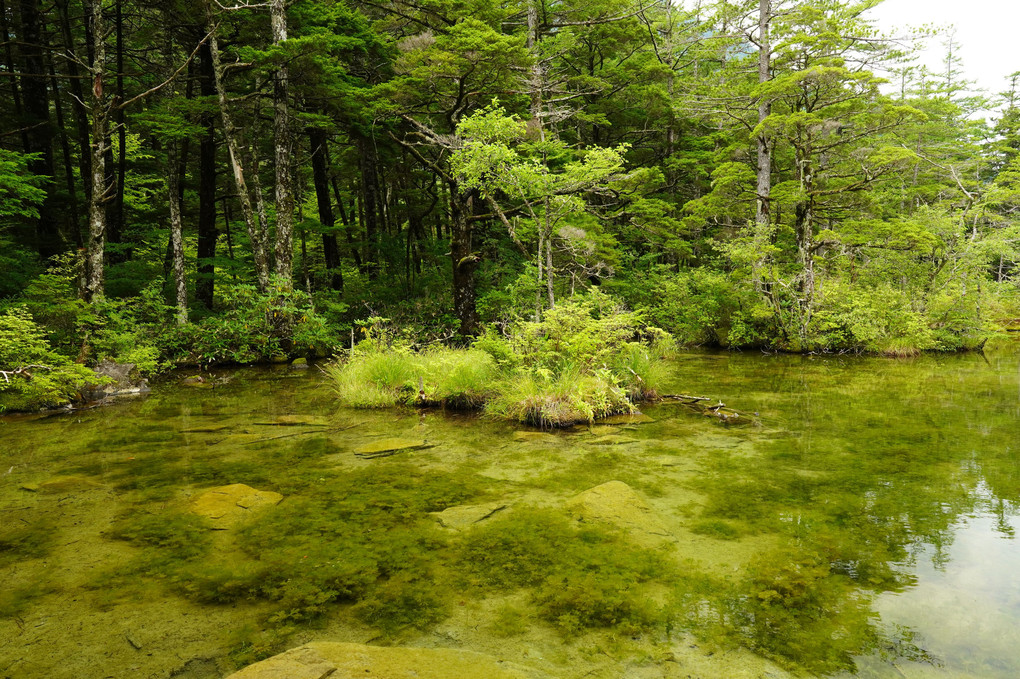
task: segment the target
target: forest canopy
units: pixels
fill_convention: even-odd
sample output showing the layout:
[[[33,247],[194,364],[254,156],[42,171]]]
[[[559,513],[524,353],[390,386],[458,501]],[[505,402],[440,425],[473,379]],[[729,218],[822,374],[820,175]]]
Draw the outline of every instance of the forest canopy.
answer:
[[[147,372],[179,363],[253,362],[277,356],[321,356],[347,345],[369,318],[386,318],[415,342],[457,342],[541,319],[565,300],[597,292],[687,345],[898,354],[975,348],[1020,318],[1020,112],[1015,75],[999,94],[975,95],[951,43],[942,68],[932,72],[915,61],[919,41],[943,39],[923,32],[882,34],[868,15],[877,0],[707,0],[682,4],[625,0],[432,1],[304,0],[258,2],[93,0],[0,0],[0,322],[58,365],[130,360]],[[3,371],[33,362],[12,349]]]

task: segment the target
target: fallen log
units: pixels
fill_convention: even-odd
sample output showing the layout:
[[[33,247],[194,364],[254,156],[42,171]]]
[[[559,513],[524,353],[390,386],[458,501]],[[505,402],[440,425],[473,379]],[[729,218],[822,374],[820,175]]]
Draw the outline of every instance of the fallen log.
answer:
[[[760,421],[757,413],[748,413],[728,407],[721,401],[707,397],[681,394],[666,394],[658,397],[655,401],[660,404],[681,406],[703,416],[713,418],[727,426],[736,425],[755,425],[760,426]]]

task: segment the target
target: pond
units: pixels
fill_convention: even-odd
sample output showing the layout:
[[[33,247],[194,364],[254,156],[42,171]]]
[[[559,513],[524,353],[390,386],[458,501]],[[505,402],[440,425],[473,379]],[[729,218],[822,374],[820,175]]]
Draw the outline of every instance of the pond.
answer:
[[[675,405],[648,406],[643,419],[544,433],[459,413],[339,410],[320,371],[282,368],[221,372],[194,386],[167,378],[147,397],[67,414],[0,418],[0,668],[2,677],[221,677],[248,663],[311,640],[469,649],[504,659],[546,677],[1020,677],[1020,550],[1015,537],[1020,486],[1020,355],[1014,345],[981,355],[925,356],[909,360],[700,352],[684,354],[673,365],[671,391],[709,396],[757,416],[757,425],[730,428]]]

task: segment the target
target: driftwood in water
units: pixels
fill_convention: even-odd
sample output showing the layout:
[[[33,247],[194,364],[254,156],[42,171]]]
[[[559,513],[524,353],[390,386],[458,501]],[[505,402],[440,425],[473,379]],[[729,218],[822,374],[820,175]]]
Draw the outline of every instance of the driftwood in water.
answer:
[[[750,414],[728,407],[720,401],[707,397],[703,397],[680,394],[667,394],[658,397],[657,402],[664,404],[673,404],[682,406],[703,416],[711,417],[727,425],[760,424],[757,413]]]

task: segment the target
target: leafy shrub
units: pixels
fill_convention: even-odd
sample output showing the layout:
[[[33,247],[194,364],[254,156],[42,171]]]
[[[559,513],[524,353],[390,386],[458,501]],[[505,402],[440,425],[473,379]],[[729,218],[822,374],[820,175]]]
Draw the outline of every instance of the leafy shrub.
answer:
[[[564,426],[633,410],[633,401],[655,397],[655,385],[662,375],[660,358],[672,351],[673,342],[664,331],[643,324],[638,315],[623,309],[615,300],[597,291],[548,310],[544,321],[519,323],[505,338],[491,328],[474,342],[471,349],[431,349],[415,352],[385,329],[384,319],[376,317],[363,323],[365,338],[352,352],[347,362],[327,368],[341,402],[354,407],[383,407],[401,403],[466,408],[485,407],[490,414],[540,426]]]
[[[73,398],[82,387],[102,381],[88,368],[71,362],[51,349],[46,339],[44,330],[37,325],[24,307],[14,307],[0,314],[0,370],[5,371],[0,377],[0,412],[7,410],[28,410],[63,404]]]
[[[341,340],[330,329],[325,320],[316,313],[307,294],[292,288],[279,279],[274,278],[266,292],[261,293],[252,285],[234,285],[229,288],[223,299],[225,310],[220,315],[207,317],[196,323],[180,327],[174,333],[180,357],[186,361],[206,365],[220,363],[250,363],[269,360],[279,354],[310,357],[330,354]]]

